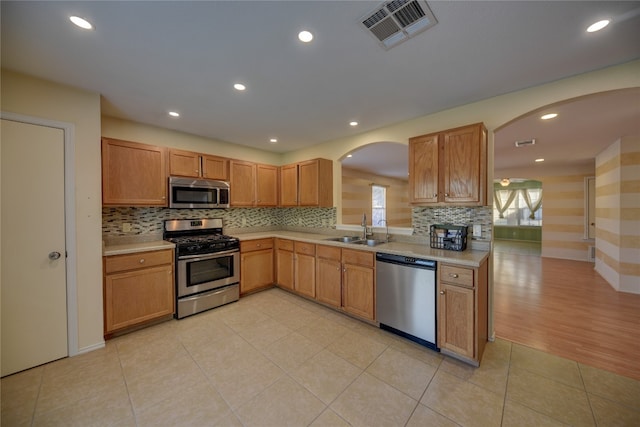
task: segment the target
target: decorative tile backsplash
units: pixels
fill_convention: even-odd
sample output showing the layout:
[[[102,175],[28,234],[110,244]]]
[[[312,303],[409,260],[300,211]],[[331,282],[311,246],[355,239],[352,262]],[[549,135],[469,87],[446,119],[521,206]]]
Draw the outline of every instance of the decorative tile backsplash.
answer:
[[[471,226],[479,223],[482,227],[482,239],[490,240],[492,232],[493,212],[491,207],[421,207],[419,208],[413,208],[412,217],[412,222],[414,229],[414,235],[429,236],[431,224],[446,224]],[[471,234],[471,229],[468,233]]]

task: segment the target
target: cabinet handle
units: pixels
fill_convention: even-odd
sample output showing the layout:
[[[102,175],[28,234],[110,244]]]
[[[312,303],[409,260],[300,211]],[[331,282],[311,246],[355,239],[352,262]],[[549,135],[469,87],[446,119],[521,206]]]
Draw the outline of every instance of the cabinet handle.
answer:
[[[139,261],[140,264],[143,264],[145,261],[144,257],[143,259],[142,257]]]
[[[445,293],[445,290],[443,290],[438,293],[441,295],[445,295],[446,291]]]
[[[261,244],[257,243],[259,244],[256,244],[256,247],[259,247],[257,248],[261,247]]]
[[[439,194],[435,193],[434,192],[433,197],[437,197],[438,195]]]
[[[447,197],[450,195],[447,193],[445,193],[444,196]]]
[[[453,278],[457,278],[459,277],[458,274],[453,273],[449,273],[449,276]]]

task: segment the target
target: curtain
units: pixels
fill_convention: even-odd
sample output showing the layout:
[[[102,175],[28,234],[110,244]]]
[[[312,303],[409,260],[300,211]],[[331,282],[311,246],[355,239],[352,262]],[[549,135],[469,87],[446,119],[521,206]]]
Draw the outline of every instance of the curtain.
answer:
[[[535,219],[535,212],[540,209],[542,202],[542,189],[522,189],[523,196],[526,204],[530,211],[529,219]],[[535,202],[532,201],[532,195],[534,199],[537,195]]]
[[[517,195],[517,191],[513,190],[494,190],[494,199],[496,206],[497,211],[498,210],[499,214],[499,218],[504,218],[504,213],[509,207],[512,203]]]

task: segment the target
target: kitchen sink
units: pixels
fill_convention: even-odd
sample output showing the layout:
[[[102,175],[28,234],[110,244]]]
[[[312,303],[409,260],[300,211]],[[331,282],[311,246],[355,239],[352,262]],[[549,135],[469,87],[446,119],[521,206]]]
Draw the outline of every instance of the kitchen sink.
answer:
[[[366,240],[362,239],[360,240],[359,240],[351,242],[351,243],[360,245],[375,246],[376,246],[385,242],[381,240],[368,239]]]
[[[355,243],[362,240],[360,236],[343,236],[339,237],[334,237],[325,239],[325,240],[330,241],[340,242],[347,243]]]

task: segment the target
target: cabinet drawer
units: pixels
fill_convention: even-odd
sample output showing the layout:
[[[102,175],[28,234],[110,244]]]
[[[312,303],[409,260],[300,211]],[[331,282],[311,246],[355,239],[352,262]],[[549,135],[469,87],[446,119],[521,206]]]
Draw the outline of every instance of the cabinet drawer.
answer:
[[[473,269],[441,264],[440,269],[440,275],[441,281],[464,286],[473,287],[474,285],[474,271]]]
[[[374,253],[372,252],[353,250],[347,249],[343,249],[342,254],[342,259],[344,263],[353,264],[369,267],[374,267]]]
[[[266,238],[264,239],[260,239],[240,242],[240,248],[241,252],[247,252],[260,250],[269,249],[273,248],[273,238]]]
[[[297,253],[301,253],[309,255],[315,255],[315,244],[295,241],[297,242],[294,242],[295,252]]]
[[[115,272],[131,270],[149,267],[167,264],[171,264],[173,260],[173,251],[169,249],[165,250],[152,251],[104,257],[105,265],[105,273],[109,274]]]
[[[277,249],[289,251],[293,251],[293,241],[289,240],[277,239],[276,240]]]
[[[338,247],[319,245],[316,248],[316,253],[318,257],[328,259],[340,261],[341,257],[341,249]]]

